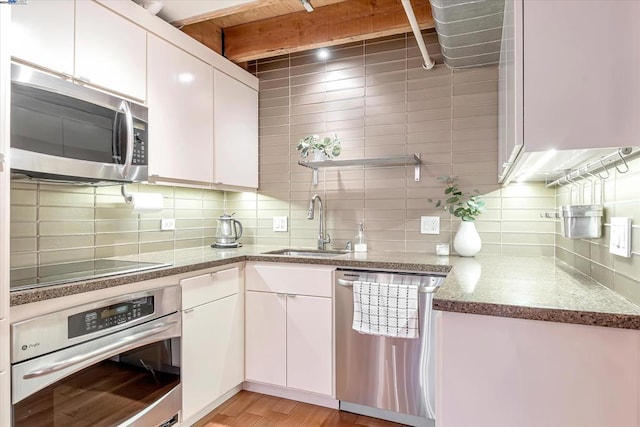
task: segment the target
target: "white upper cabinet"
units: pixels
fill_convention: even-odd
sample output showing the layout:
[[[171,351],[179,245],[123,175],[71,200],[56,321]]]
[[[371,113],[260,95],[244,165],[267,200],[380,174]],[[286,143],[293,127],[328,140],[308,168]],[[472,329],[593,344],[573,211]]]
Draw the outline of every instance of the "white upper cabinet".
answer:
[[[75,66],[75,76],[92,84],[144,101],[146,97],[146,30],[92,1],[77,1],[76,5]]]
[[[552,149],[567,150],[633,146],[640,145],[640,57],[637,53],[640,36],[640,1],[595,1],[557,0],[553,2],[514,0],[506,2],[500,72],[500,168],[509,164],[521,150],[519,157]],[[563,169],[584,165],[555,164]]]
[[[235,79],[216,69],[214,75],[214,97],[215,101],[214,116],[214,184],[220,184],[254,188],[258,188],[258,92]]]
[[[27,5],[19,5],[12,7],[11,14],[11,53],[13,57],[49,70],[66,75],[73,75],[74,67],[74,0],[30,0]]]
[[[12,8],[12,54],[14,58],[57,73],[70,76],[94,86],[141,101],[146,101],[146,31],[128,20],[93,1],[55,0],[36,0]]]
[[[213,68],[182,50],[149,33],[148,48],[148,82],[149,138],[152,142],[149,154],[149,171],[150,179],[159,180],[211,183],[213,178]]]

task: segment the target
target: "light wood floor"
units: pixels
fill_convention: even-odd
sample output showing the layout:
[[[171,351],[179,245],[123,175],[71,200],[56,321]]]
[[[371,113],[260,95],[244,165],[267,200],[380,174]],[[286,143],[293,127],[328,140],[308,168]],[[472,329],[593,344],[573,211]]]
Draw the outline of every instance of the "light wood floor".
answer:
[[[285,399],[246,391],[241,391],[197,423],[194,427],[220,427],[231,426],[254,427],[270,426],[295,427],[331,426],[358,427],[398,427],[402,425],[386,421]]]

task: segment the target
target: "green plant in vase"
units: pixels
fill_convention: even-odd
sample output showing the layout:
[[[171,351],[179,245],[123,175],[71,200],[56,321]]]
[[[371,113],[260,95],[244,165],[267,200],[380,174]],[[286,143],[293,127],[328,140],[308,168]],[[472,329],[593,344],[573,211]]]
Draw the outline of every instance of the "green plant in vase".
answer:
[[[442,208],[448,211],[456,217],[462,220],[453,241],[453,246],[457,254],[461,256],[471,257],[476,255],[480,250],[482,246],[481,239],[474,222],[479,215],[484,211],[486,206],[477,189],[470,193],[463,192],[453,178],[447,177],[448,186],[443,190],[447,200],[440,200],[426,199],[437,208]]]
[[[299,151],[302,158],[307,158],[312,153],[322,153],[327,159],[331,159],[340,155],[341,151],[341,144],[335,132],[332,136],[321,137],[318,135],[310,135],[301,139],[295,147]]]
[[[444,193],[447,200],[434,200],[429,197],[428,202],[433,203],[436,208],[442,208],[464,221],[475,221],[478,216],[484,212],[486,204],[482,199],[477,188],[471,193],[465,193],[459,189],[458,184],[453,181],[450,177],[447,181],[449,185],[445,188]]]

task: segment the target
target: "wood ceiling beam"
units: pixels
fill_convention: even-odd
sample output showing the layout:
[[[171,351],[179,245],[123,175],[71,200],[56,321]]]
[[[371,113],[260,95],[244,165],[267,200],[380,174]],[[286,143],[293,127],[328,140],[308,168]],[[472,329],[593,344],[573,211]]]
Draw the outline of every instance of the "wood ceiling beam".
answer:
[[[219,54],[223,55],[222,36],[222,29],[211,21],[204,21],[196,25],[185,26],[182,30],[188,35],[213,50]]]
[[[304,11],[224,28],[225,56],[232,61],[238,63],[317,48],[342,44],[412,31],[400,0],[351,0],[317,8],[311,13]],[[429,0],[412,0],[413,9],[421,29],[434,28]]]

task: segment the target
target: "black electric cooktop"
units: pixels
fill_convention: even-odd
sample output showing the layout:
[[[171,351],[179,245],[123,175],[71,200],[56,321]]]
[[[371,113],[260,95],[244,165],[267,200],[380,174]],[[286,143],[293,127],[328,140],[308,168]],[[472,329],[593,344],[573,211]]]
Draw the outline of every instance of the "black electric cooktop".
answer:
[[[169,266],[172,265],[167,263],[158,263],[104,259],[76,262],[25,268],[13,269],[10,272],[10,290],[13,291],[23,290],[71,282],[88,280],[107,276],[123,274]]]

